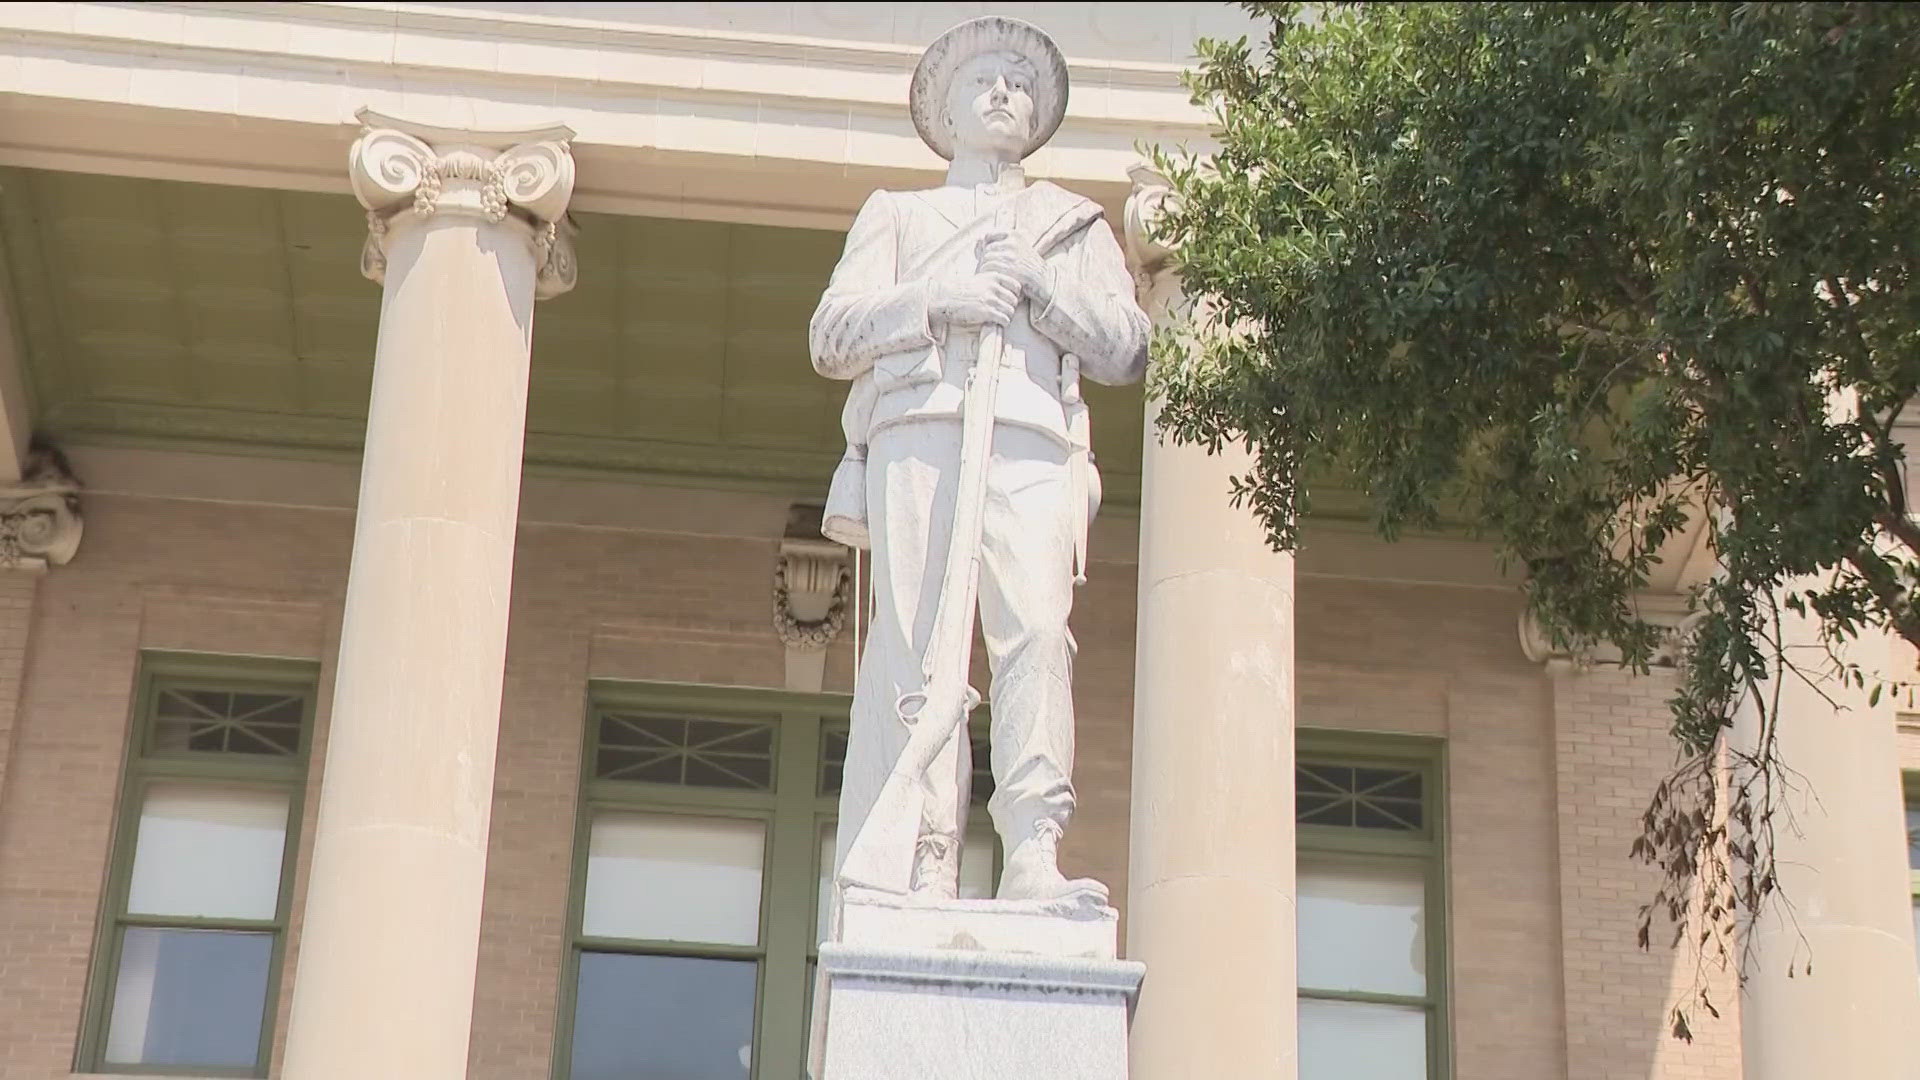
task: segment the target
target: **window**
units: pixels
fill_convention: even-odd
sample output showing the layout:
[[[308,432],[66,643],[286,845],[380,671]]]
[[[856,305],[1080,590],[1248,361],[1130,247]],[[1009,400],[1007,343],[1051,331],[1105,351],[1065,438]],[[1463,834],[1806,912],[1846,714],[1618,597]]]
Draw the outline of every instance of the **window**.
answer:
[[[1910,887],[1916,943],[1916,957],[1920,960],[1920,773],[1909,773],[1904,776],[1906,837],[1910,872]]]
[[[295,842],[313,713],[315,664],[299,662],[202,658],[156,653],[143,656],[110,870],[96,946],[78,1067],[81,1071],[264,1077],[272,1040],[271,1024],[286,933]]]
[[[1319,738],[1302,734],[1296,771],[1298,923],[1299,1055],[1301,1080],[1438,1080],[1446,1075],[1445,943],[1438,758],[1427,741],[1381,737]]]
[[[800,1080],[804,1064],[813,966],[820,932],[846,744],[847,697],[836,695],[664,685],[600,684],[589,711],[570,916],[572,938],[555,1055],[556,1075],[566,1080],[630,1080],[639,1076],[688,1080]],[[983,741],[976,741],[975,807],[962,866],[962,895],[989,895],[998,854],[981,808],[990,789]]]

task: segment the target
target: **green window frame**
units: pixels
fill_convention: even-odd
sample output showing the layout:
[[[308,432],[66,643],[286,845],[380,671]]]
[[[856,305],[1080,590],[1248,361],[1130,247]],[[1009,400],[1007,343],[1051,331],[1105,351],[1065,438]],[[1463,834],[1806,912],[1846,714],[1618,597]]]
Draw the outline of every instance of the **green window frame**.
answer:
[[[1916,939],[1916,959],[1920,961],[1920,772],[1904,772],[1902,776],[1904,799],[1905,823],[1909,869],[1910,896],[1913,909],[1913,920]]]
[[[553,1056],[553,1077],[566,1080],[573,1074],[583,957],[596,954],[755,962],[751,1076],[755,1080],[799,1080],[804,1073],[815,962],[823,839],[837,817],[839,782],[836,757],[842,751],[851,699],[848,695],[681,684],[596,681],[590,686],[569,892],[566,953],[562,967]],[[753,945],[587,934],[590,859],[596,820],[624,815],[754,821],[762,827],[758,934]],[[974,811],[967,827],[972,838],[992,836],[984,812],[980,768],[976,768]],[[984,709],[973,718],[975,755],[983,755]],[[763,726],[770,736],[763,743],[756,731]]]
[[[266,1077],[271,1055],[313,728],[319,664],[306,660],[146,651],[140,659],[113,834],[75,1062],[76,1071],[113,1074]],[[181,849],[177,838],[169,848],[157,824],[149,863],[140,862],[146,808],[167,798],[284,799],[284,818],[271,887],[270,915],[188,914],[165,910],[167,902],[133,904],[136,888],[156,879],[136,874],[139,866],[155,867]],[[152,1045],[154,1017],[195,996],[158,986],[165,944],[211,943],[218,935],[231,944],[266,937],[264,985],[261,990],[258,1040],[250,1063],[132,1061],[118,1057],[114,1035],[121,985],[136,963],[147,966],[147,997],[127,1006],[141,1015],[141,1057],[187,1054],[181,1046],[156,1052]],[[166,970],[171,979],[191,978],[205,957]],[[206,1017],[177,1020],[188,1026]],[[271,849],[255,846],[256,859]]]
[[[1305,975],[1297,989],[1300,1000],[1391,1006],[1425,1011],[1427,1078],[1447,1080],[1451,1073],[1447,902],[1445,852],[1446,843],[1443,744],[1434,739],[1413,736],[1301,730],[1296,739],[1296,850],[1299,863],[1396,871],[1418,870],[1423,886],[1424,992],[1389,993],[1308,985]]]

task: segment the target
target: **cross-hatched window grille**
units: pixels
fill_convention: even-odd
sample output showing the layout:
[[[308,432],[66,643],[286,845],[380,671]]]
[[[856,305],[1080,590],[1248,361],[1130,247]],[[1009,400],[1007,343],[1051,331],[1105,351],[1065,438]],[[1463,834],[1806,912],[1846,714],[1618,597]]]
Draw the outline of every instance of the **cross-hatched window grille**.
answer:
[[[1296,793],[1297,821],[1304,824],[1422,833],[1425,826],[1425,779],[1420,770],[1343,764],[1303,762],[1296,767]]]
[[[572,937],[553,1071],[559,1080],[627,1080],[632,1077],[683,1077],[692,1080],[800,1080],[805,1058],[812,975],[825,920],[839,794],[847,745],[847,698],[837,695],[654,684],[598,683],[592,690],[569,916]],[[992,895],[999,849],[978,807],[968,825],[961,867],[962,895]],[[975,742],[976,768],[985,769],[985,743]],[[977,801],[992,789],[976,777]]]
[[[230,687],[185,684],[156,686],[147,750],[156,753],[237,754],[289,757],[299,755],[308,699],[305,695],[268,691],[235,690]]]
[[[290,903],[292,868],[313,714],[315,665],[303,662],[149,653],[142,658],[109,877],[90,978],[78,1070],[97,1073],[265,1076]]]
[[[1342,1080],[1353,1077],[1444,1079],[1448,1062],[1445,987],[1445,930],[1438,755],[1431,741],[1378,736],[1323,736],[1301,733],[1296,774],[1299,1057],[1301,1080]]]
[[[609,711],[597,717],[596,778],[712,788],[769,791],[774,787],[774,721]]]

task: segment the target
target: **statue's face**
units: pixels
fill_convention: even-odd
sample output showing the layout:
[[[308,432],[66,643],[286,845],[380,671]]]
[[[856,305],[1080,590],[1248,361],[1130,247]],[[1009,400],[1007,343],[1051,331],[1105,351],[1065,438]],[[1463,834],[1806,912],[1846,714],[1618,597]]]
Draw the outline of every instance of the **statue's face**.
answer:
[[[1032,67],[1016,54],[990,52],[974,57],[960,67],[949,86],[946,115],[952,127],[956,156],[991,155],[1019,159],[1032,135],[1035,108],[1033,97],[1034,73]]]

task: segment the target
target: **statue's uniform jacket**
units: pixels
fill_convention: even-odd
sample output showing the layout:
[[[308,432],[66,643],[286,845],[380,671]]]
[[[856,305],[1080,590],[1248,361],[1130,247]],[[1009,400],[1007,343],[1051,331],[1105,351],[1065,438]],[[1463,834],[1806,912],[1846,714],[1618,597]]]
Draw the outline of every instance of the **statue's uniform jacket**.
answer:
[[[921,654],[931,630],[952,523],[966,381],[979,349],[976,330],[937,331],[928,315],[935,282],[974,274],[987,233],[1006,228],[1042,247],[1051,293],[1044,306],[1023,299],[1006,329],[982,545],[980,620],[993,675],[990,699],[995,793],[989,805],[998,831],[1011,848],[1045,820],[1063,826],[1073,807],[1070,613],[1079,499],[1069,468],[1076,442],[1077,375],[1113,385],[1140,379],[1150,330],[1114,234],[1090,201],[1044,182],[1016,192],[953,186],[921,192],[877,192],[865,203],[848,234],[845,250],[811,323],[811,358],[820,375],[854,381],[844,419],[850,443],[866,445],[866,518],[870,524],[876,609],[856,691],[842,798],[836,868],[906,739],[896,699],[921,685]],[[969,755],[961,737],[935,761],[925,832],[954,835],[964,819]]]

